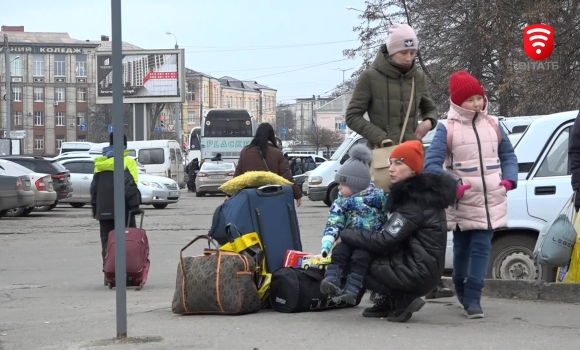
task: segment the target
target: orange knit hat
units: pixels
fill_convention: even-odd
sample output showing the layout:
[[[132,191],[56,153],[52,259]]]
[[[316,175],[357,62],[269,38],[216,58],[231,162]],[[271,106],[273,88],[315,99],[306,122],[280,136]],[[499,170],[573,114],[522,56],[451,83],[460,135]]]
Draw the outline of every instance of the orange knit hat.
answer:
[[[400,160],[409,167],[417,174],[421,173],[423,168],[424,158],[424,150],[422,142],[417,140],[410,140],[396,146],[393,150],[390,156],[391,159],[395,158]]]

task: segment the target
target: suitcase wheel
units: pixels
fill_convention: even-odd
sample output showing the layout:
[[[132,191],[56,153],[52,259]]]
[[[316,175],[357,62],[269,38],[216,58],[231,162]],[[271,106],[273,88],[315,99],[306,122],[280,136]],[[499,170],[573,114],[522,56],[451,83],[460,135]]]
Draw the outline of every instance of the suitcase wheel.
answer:
[[[115,283],[113,282],[109,282],[108,287],[109,285],[109,289],[113,289],[111,288],[115,287]]]

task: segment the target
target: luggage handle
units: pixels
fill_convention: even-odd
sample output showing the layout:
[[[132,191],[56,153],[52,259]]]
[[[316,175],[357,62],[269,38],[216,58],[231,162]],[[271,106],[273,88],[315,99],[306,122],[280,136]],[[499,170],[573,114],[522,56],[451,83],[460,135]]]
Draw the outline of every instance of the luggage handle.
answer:
[[[143,227],[144,214],[144,210],[143,209],[139,209],[141,210],[140,216],[141,214],[140,227],[138,228],[142,229]],[[131,218],[133,216],[139,215],[140,214],[135,214],[129,213],[126,225],[127,229],[129,227]]]
[[[258,195],[264,197],[273,196],[279,194],[283,189],[284,188],[280,185],[263,185],[265,186],[257,187],[256,191]]]
[[[211,249],[212,242],[217,251],[218,250],[219,250],[218,246],[215,240],[212,238],[206,235],[200,235],[195,238],[180,250],[180,260],[182,260],[182,256],[184,251],[199,240],[204,239],[208,241],[208,249]]]
[[[236,238],[240,237],[242,236],[241,232],[237,227],[236,225],[232,223],[228,223],[225,227],[226,237],[229,241],[229,242],[233,244],[235,239],[234,240],[234,236],[232,233],[232,227],[234,228],[237,233]]]

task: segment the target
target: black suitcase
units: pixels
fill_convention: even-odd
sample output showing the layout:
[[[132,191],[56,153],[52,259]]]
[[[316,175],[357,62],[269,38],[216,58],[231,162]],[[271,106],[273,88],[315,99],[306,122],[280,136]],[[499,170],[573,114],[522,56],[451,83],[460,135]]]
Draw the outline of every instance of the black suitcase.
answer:
[[[242,233],[257,232],[264,249],[266,260],[266,268],[268,272],[273,272],[282,267],[287,249],[302,251],[302,247],[299,228],[291,186],[268,185],[263,187],[245,189],[237,193],[217,208],[214,214],[212,226],[209,233],[219,244],[226,244],[228,240],[226,233],[226,225],[233,224]]]

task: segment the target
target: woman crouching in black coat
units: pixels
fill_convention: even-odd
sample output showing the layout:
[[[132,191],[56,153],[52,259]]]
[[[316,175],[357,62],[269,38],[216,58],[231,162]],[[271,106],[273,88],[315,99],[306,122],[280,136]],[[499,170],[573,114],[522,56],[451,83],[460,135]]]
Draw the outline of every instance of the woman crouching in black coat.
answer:
[[[441,174],[421,173],[423,166],[423,144],[415,140],[402,143],[392,151],[390,161],[390,173],[392,183],[387,205],[388,219],[380,231],[372,231],[347,228],[340,233],[340,240],[355,249],[362,249],[371,252],[374,256],[364,281],[363,287],[377,293],[373,306],[364,310],[363,317],[384,317],[393,322],[404,322],[410,319],[413,313],[421,309],[425,303],[421,297],[434,289],[440,281],[444,268],[447,237],[446,208],[455,202],[457,182],[451,177]]]

